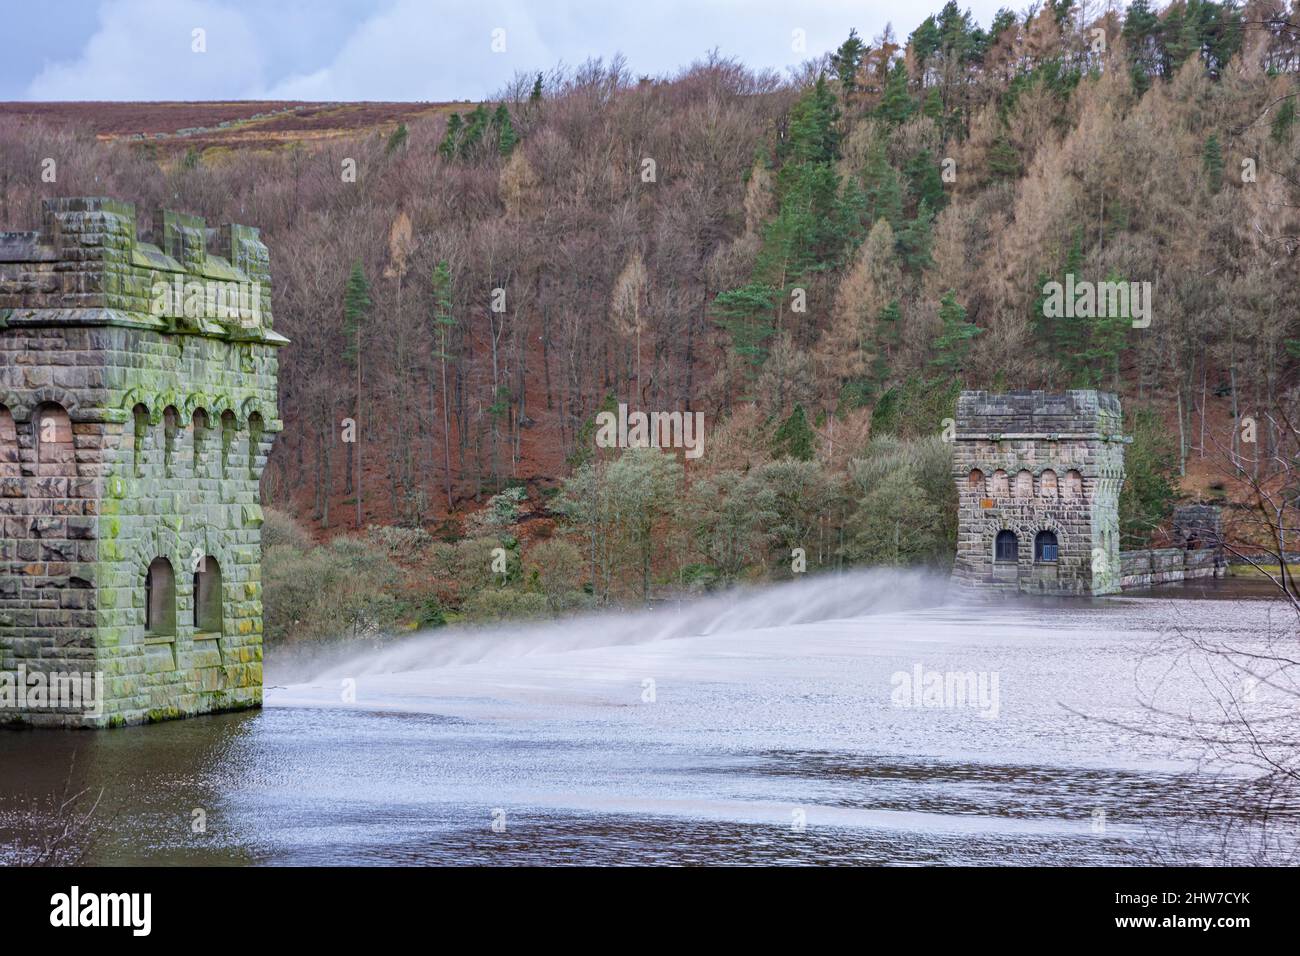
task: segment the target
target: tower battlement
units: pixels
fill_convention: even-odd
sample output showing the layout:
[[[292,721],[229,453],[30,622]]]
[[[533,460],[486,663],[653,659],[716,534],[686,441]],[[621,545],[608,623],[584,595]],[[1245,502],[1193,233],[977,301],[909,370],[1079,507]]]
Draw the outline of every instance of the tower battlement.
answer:
[[[1053,435],[1074,434],[1119,435],[1122,430],[1122,414],[1118,398],[1113,394],[1089,390],[1074,390],[1061,393],[1051,393],[1040,390],[1023,390],[1004,393],[990,393],[983,391],[964,391],[959,395],[956,419],[958,434],[1034,434]]]
[[[278,348],[288,341],[272,330],[269,255],[255,228],[232,224],[210,231],[200,218],[162,210],[153,217],[151,241],[140,239],[133,205],[99,197],[46,199],[40,232],[0,233],[0,723],[87,727],[110,726],[260,705],[262,692],[261,513],[259,483],[274,438],[282,426],[277,406]],[[28,698],[19,706],[3,692],[21,679],[54,674],[92,675],[103,689],[94,702]]]
[[[139,238],[135,205],[101,197],[45,199],[40,231],[0,233],[0,326],[75,324],[123,325],[246,341],[285,342],[273,330],[269,255],[257,229],[234,223],[210,230],[202,218],[159,209],[151,220],[150,242]]]

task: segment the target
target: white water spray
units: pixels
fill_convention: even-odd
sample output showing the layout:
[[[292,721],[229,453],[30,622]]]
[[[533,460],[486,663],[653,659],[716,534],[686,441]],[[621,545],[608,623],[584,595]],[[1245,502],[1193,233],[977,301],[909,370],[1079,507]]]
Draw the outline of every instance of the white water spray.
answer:
[[[857,617],[939,605],[943,600],[948,579],[945,574],[907,569],[876,568],[816,576],[805,580],[761,587],[739,588],[724,593],[645,610],[588,614],[544,623],[524,622],[486,627],[443,629],[424,632],[378,650],[342,649],[327,662],[274,661],[277,683],[426,669],[491,660],[708,635]]]

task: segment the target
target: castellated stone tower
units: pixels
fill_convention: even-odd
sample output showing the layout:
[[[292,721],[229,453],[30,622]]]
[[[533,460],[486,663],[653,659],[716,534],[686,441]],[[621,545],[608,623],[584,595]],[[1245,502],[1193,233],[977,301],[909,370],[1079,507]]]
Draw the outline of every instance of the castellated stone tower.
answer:
[[[1124,476],[1124,444],[1120,403],[1114,394],[1078,389],[1060,394],[1026,390],[994,395],[981,391],[963,391],[958,400],[953,465],[959,496],[959,526],[954,578],[966,585],[1049,594],[1082,595],[1118,592],[1121,573],[1119,545],[1118,499]]]
[[[209,231],[202,220],[164,210],[153,217],[151,243],[139,240],[134,206],[102,198],[47,199],[39,233],[0,233],[0,723],[79,727],[114,726],[260,705],[262,696],[262,630],[259,480],[274,436],[281,427],[277,405],[277,348],[288,341],[271,330],[269,256],[255,229],[233,224]]]

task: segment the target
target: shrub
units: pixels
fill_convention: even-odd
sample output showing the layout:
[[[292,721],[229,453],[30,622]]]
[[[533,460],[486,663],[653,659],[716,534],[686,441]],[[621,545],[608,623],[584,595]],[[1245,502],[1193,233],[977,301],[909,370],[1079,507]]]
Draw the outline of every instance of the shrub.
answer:
[[[370,525],[367,529],[366,539],[369,544],[381,548],[394,557],[405,558],[415,557],[432,543],[432,537],[421,528]]]
[[[277,544],[263,550],[263,576],[264,634],[267,644],[338,639],[382,634],[396,622],[400,608],[392,593],[400,574],[386,553],[355,538],[339,538],[327,545],[304,550],[292,544]]]
[[[584,570],[584,561],[581,553],[574,545],[561,539],[553,538],[537,543],[526,554],[525,565],[529,581],[537,584],[552,611],[559,611],[571,604],[566,597],[576,590]]]
[[[548,603],[545,595],[508,588],[486,588],[476,592],[464,603],[462,610],[468,620],[483,623],[513,620],[542,618],[548,616]]]
[[[268,507],[264,511],[264,518],[262,528],[262,547],[266,549],[282,545],[289,545],[301,550],[307,550],[313,545],[309,534],[290,514]]]

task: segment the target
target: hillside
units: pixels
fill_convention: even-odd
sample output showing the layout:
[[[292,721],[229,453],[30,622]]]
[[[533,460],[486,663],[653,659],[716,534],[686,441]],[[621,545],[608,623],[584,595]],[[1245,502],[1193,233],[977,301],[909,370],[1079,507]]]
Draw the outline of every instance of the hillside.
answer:
[[[76,132],[91,131],[99,141],[137,144],[165,157],[178,151],[194,150],[247,149],[263,150],[354,136],[378,130],[387,135],[399,124],[436,117],[467,106],[454,104],[393,103],[314,103],[279,101],[236,101],[218,102],[0,102],[0,116],[39,123],[51,128]]]
[[[608,556],[607,580],[631,590],[705,566],[728,577],[815,539],[813,561],[930,559],[949,533],[942,488],[927,488],[926,453],[908,445],[940,434],[957,387],[1104,387],[1120,392],[1137,436],[1124,526],[1129,545],[1157,539],[1174,495],[1224,496],[1222,449],[1236,449],[1240,423],[1292,405],[1300,324],[1296,17],[1281,2],[1177,2],[1158,12],[1143,2],[1093,18],[1065,1],[980,26],[951,2],[904,38],[851,36],[786,82],[715,55],[666,78],[633,78],[618,59],[511,85],[491,104],[8,104],[0,108],[0,217],[9,229],[33,228],[42,195],[99,193],[260,226],[272,253],[278,329],[293,340],[280,369],[286,430],[277,445],[262,490],[319,537],[380,523],[449,532],[497,492],[519,485],[548,532],[555,493],[592,454],[592,417],[603,406],[704,412],[707,453],[683,466],[697,517],[673,528],[674,556],[648,558],[630,529],[624,559]],[[787,460],[816,467],[779,480],[824,489],[804,502],[812,518],[761,544],[718,544],[719,522],[746,505],[739,483]],[[1150,288],[1150,300],[1109,315],[1049,314],[1047,286],[1070,278]],[[880,520],[917,529],[917,541],[884,555],[874,543]],[[858,481],[873,454],[920,470],[882,492],[889,470]],[[1273,455],[1285,435],[1263,424],[1260,451]],[[41,181],[41,158],[58,158],[58,182]],[[360,444],[340,440],[345,418],[359,420]]]

